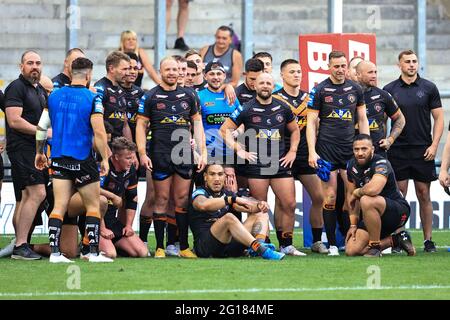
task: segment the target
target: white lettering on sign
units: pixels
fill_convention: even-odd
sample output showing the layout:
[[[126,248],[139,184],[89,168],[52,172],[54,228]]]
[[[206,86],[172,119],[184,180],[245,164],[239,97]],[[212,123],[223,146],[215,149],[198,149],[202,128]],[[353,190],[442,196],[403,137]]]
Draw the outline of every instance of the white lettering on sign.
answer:
[[[330,44],[321,43],[309,41],[307,43],[307,53],[308,65],[311,70],[316,71],[320,70],[327,71],[328,69],[328,56],[332,49],[332,45]]]
[[[369,44],[356,41],[352,40],[349,40],[348,47],[348,60],[350,61],[353,57],[358,56],[362,57],[365,60],[370,60],[370,48]]]

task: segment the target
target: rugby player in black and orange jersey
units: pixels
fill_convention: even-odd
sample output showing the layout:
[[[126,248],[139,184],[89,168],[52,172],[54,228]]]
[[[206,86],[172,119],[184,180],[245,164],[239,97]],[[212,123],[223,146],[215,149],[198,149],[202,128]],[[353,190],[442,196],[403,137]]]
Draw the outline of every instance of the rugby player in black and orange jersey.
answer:
[[[180,257],[197,257],[189,248],[188,239],[188,218],[186,214],[190,183],[192,178],[193,170],[201,171],[206,164],[206,152],[204,132],[196,96],[192,89],[176,86],[179,74],[177,61],[172,57],[167,57],[160,62],[160,71],[162,79],[162,83],[146,93],[142,99],[139,109],[136,131],[136,137],[141,165],[152,171],[152,176],[155,189],[154,223],[157,246],[155,257],[165,257],[164,248],[164,231],[169,201],[172,186],[175,205],[176,221],[179,229],[180,243]],[[191,128],[193,128],[195,141],[201,155],[197,167],[195,169],[191,142]],[[152,147],[148,156],[146,150],[146,137],[147,127],[149,123],[152,131]]]
[[[137,187],[138,179],[136,170],[133,164],[134,156],[137,149],[135,143],[128,140],[124,137],[119,137],[114,139],[111,146],[112,150],[112,155],[109,159],[110,170],[107,176],[101,177],[101,195],[107,198],[108,202],[108,207],[100,228],[101,235],[100,248],[105,254],[111,258],[116,258],[116,247],[131,257],[147,257],[148,253],[148,249],[144,243],[135,233],[132,227],[137,207]]]
[[[108,122],[113,126],[114,130],[112,136],[112,140],[116,137],[124,136],[131,140],[132,138],[130,128],[129,129],[126,113],[127,109],[126,92],[121,86],[129,75],[130,67],[130,60],[129,56],[119,51],[114,51],[107,56],[105,64],[107,72],[106,76],[96,82],[94,86],[98,94],[101,95],[104,108],[104,120]]]
[[[256,89],[257,95],[256,99],[250,101],[243,107],[238,107],[224,123],[219,132],[229,147],[233,149],[240,158],[246,160],[245,171],[252,197],[258,200],[266,201],[269,185],[279,200],[279,208],[276,214],[282,217],[276,217],[280,223],[277,230],[283,234],[293,234],[293,227],[292,220],[295,214],[296,203],[294,181],[291,171],[292,163],[295,161],[300,135],[297,123],[289,106],[283,102],[272,98],[272,93],[274,86],[273,77],[269,74],[263,73],[256,79]],[[235,141],[232,132],[241,125],[244,125],[245,148]],[[289,130],[290,134],[290,147],[286,147],[285,137]],[[306,255],[297,250],[296,255]],[[284,247],[282,242],[279,247]]]
[[[317,170],[318,166],[317,160],[321,159],[330,163],[332,167],[329,180],[322,183],[325,198],[323,211],[325,225],[329,246],[330,255],[339,255],[335,237],[336,223],[336,215],[335,211],[337,187],[337,177],[338,171],[345,184],[347,184],[347,178],[345,174],[346,163],[352,157],[352,144],[355,133],[355,115],[357,113],[359,132],[369,134],[369,129],[362,89],[358,84],[345,78],[347,67],[347,60],[344,53],[339,51],[332,51],[329,55],[329,63],[330,77],[325,80],[312,89],[308,105],[307,128],[307,139],[309,154],[309,165]],[[320,118],[320,124],[317,123]]]
[[[392,96],[387,92],[377,87],[377,66],[373,63],[369,61],[361,61],[356,68],[356,72],[358,79],[358,83],[362,86],[364,93],[364,98],[366,105],[368,119],[369,123],[370,135],[374,143],[375,153],[387,158],[386,152],[401,133],[405,125],[405,118]],[[392,122],[390,134],[386,138],[386,132],[385,121],[386,116],[390,118]]]
[[[399,245],[411,256],[415,255],[415,249],[411,241],[409,234],[405,231],[392,235],[397,230],[405,225],[410,215],[410,208],[408,203],[404,198],[397,185],[395,175],[390,162],[386,159],[374,153],[373,143],[369,135],[365,134],[356,135],[353,145],[353,158],[348,162],[347,171],[348,182],[347,195],[349,203],[351,224],[346,237],[346,254],[350,256],[361,255],[368,257],[380,257],[382,249],[393,246]],[[359,219],[362,212],[362,220]]]
[[[324,253],[328,253],[327,249],[324,245],[321,240],[323,225],[322,207],[323,203],[323,196],[321,183],[315,169],[310,167],[308,163],[308,148],[306,136],[307,110],[307,105],[309,98],[309,94],[300,89],[300,85],[302,78],[302,72],[301,67],[298,61],[293,59],[287,59],[281,63],[281,75],[283,82],[283,88],[273,93],[273,99],[279,100],[285,102],[291,109],[295,116],[300,132],[300,142],[297,151],[297,155],[292,167],[292,171],[294,178],[299,179],[302,184],[306,189],[312,201],[310,212],[310,220],[312,228],[313,242],[311,249],[313,252]],[[277,231],[278,240],[283,243],[283,247],[288,248],[292,243],[292,234],[284,235]],[[286,143],[289,147],[290,140],[290,136],[286,135]],[[279,199],[275,200],[275,211],[277,211]],[[282,251],[288,254],[295,253],[292,249],[289,251]],[[275,225],[279,226],[280,222],[275,219]],[[293,227],[296,219],[292,219],[292,225]]]

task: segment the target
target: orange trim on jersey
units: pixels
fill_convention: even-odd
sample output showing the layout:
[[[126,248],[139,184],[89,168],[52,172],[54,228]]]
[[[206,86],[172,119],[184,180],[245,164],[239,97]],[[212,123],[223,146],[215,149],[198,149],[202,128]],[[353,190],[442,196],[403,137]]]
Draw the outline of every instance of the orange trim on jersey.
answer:
[[[319,112],[321,111],[319,110],[318,110],[307,108],[307,113],[312,112],[320,113]]]
[[[137,188],[138,184],[134,184],[136,185],[129,186],[128,185],[127,190],[131,190],[132,189]]]
[[[101,113],[93,113],[92,115],[91,113],[91,117],[102,117],[103,119],[104,115]]]
[[[175,213],[178,214],[184,214],[188,211],[186,210],[188,209],[180,207],[176,207],[175,209]]]
[[[391,119],[396,118],[400,112],[400,109],[396,109],[398,110],[393,114],[390,116]]]

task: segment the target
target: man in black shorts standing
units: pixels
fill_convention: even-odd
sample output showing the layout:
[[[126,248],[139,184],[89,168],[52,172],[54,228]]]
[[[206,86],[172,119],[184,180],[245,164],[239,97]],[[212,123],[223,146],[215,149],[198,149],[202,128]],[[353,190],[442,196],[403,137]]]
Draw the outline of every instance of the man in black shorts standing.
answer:
[[[323,209],[324,222],[329,245],[329,256],[339,256],[335,234],[337,217],[335,211],[337,187],[337,175],[338,171],[346,186],[347,178],[344,170],[347,162],[352,157],[352,144],[355,133],[355,119],[357,115],[359,132],[369,134],[368,122],[362,89],[358,84],[345,78],[347,67],[347,60],[344,53],[340,51],[332,51],[329,55],[329,63],[330,77],[322,82],[312,89],[308,105],[307,126],[307,139],[309,155],[309,165],[315,169],[319,169],[318,160],[327,161],[331,166],[329,177],[326,177],[322,184],[325,199]],[[320,118],[320,124],[317,123]]]
[[[136,137],[140,162],[148,171],[152,171],[152,175],[155,192],[155,202],[153,215],[157,247],[155,257],[164,258],[164,232],[172,186],[175,205],[176,221],[179,230],[180,244],[180,257],[195,258],[195,254],[189,249],[188,236],[188,222],[187,211],[189,190],[194,168],[194,162],[191,144],[191,129],[193,128],[196,145],[200,150],[199,154],[201,155],[197,168],[200,173],[206,164],[206,152],[204,132],[196,94],[192,89],[176,86],[179,75],[178,62],[172,57],[167,57],[160,62],[161,84],[146,93],[141,100],[138,115],[136,130]],[[149,156],[146,151],[146,143],[147,129],[149,122],[152,132],[152,145]]]
[[[43,170],[37,170],[34,165],[35,149],[35,136],[37,123],[46,104],[47,95],[44,88],[39,84],[42,68],[41,58],[35,51],[29,50],[23,53],[20,66],[21,74],[18,79],[12,82],[5,90],[5,109],[7,124],[7,150],[11,165],[11,170],[17,205],[15,229],[16,233],[16,244],[11,257],[15,259],[33,260],[42,258],[32,251],[27,242],[27,237],[39,206],[46,197],[45,186],[47,179]]]
[[[366,105],[368,119],[369,123],[370,135],[374,143],[375,153],[387,158],[387,151],[401,133],[405,125],[405,117],[395,101],[388,92],[377,87],[377,66],[373,63],[369,61],[361,61],[356,68],[356,74],[358,79],[358,83],[362,86],[364,93],[364,98]],[[389,135],[386,139],[385,116],[390,118],[392,122],[391,130]]]
[[[435,164],[435,158],[437,150],[444,128],[444,115],[439,92],[435,84],[419,76],[417,55],[411,50],[401,51],[398,58],[401,76],[383,88],[393,96],[406,118],[406,125],[401,134],[388,152],[388,158],[395,172],[400,191],[406,196],[409,179],[413,179],[419,204],[421,222],[423,226],[424,252],[436,252],[436,248],[432,238],[432,230],[433,210],[430,195],[430,183],[437,179]],[[430,114],[435,121],[432,129]]]
[[[267,213],[269,207],[266,202],[238,196],[231,192],[225,190],[225,174],[222,165],[212,164],[206,167],[204,174],[205,185],[196,189],[192,196],[192,203],[190,207],[190,223],[194,238],[194,246],[196,253],[199,257],[236,257],[243,256],[246,249],[269,260],[282,260],[285,255],[271,249],[264,241],[268,233],[269,219]],[[235,211],[249,212],[249,216],[243,224],[235,215]]]
[[[295,249],[292,244],[292,237],[294,229],[293,220],[296,205],[294,180],[291,171],[292,164],[296,157],[300,134],[294,115],[288,105],[281,101],[271,98],[274,85],[272,75],[263,72],[256,80],[257,97],[249,102],[243,107],[238,107],[224,123],[219,131],[229,148],[235,150],[240,161],[246,160],[245,169],[251,195],[256,199],[262,201],[267,201],[269,185],[279,200],[279,210],[275,213],[280,216],[274,218],[280,222],[276,231],[286,235],[285,240],[280,243],[280,250],[287,249],[291,255],[304,256],[305,254]],[[238,141],[245,141],[243,149],[240,143],[235,141],[232,132],[241,125],[245,126],[245,133],[239,137]],[[290,131],[290,147],[286,148],[285,137]]]
[[[405,231],[391,236],[396,230],[403,227],[410,215],[410,206],[399,191],[391,165],[388,160],[374,153],[373,143],[369,135],[361,134],[356,136],[353,145],[354,156],[348,163],[347,171],[348,181],[347,197],[349,201],[351,225],[346,237],[346,254],[350,256],[363,255],[367,257],[380,257],[382,250],[388,247],[399,245],[411,256],[415,255],[415,249],[411,242],[409,234]],[[362,211],[362,221],[358,220]]]
[[[302,78],[302,72],[301,67],[298,61],[293,59],[287,59],[281,63],[281,76],[283,80],[283,87],[272,95],[274,99],[285,102],[291,109],[295,116],[300,132],[300,142],[297,151],[297,155],[292,167],[292,172],[295,179],[299,179],[301,183],[307,191],[311,199],[310,220],[312,228],[313,242],[311,250],[318,253],[328,253],[328,249],[324,245],[321,240],[323,225],[322,207],[323,205],[323,195],[321,183],[315,169],[310,167],[308,163],[308,148],[306,136],[307,110],[307,104],[309,100],[309,94],[300,90],[300,85]],[[285,143],[289,146],[290,140],[288,135]],[[277,234],[279,241],[282,241],[283,235]],[[275,212],[279,205],[276,198]],[[291,222],[294,226],[295,219]]]

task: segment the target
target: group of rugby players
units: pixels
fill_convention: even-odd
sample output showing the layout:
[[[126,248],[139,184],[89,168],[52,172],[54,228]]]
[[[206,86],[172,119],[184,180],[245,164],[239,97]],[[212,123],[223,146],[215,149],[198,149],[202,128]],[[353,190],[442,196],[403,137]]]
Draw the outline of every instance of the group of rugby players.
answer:
[[[311,198],[310,220],[313,234],[312,252],[333,256],[340,255],[336,240],[337,221],[346,239],[345,254],[379,257],[383,249],[390,247],[414,256],[416,251],[404,226],[409,217],[410,207],[404,198],[409,180],[413,178],[419,200],[426,252],[436,251],[431,235],[430,182],[437,179],[434,160],[444,125],[442,107],[436,85],[418,76],[417,55],[410,49],[399,54],[400,78],[381,89],[377,87],[377,67],[371,62],[357,56],[348,62],[344,52],[332,51],[329,56],[330,77],[314,87],[310,93],[301,90],[302,70],[298,60],[288,59],[281,63],[282,85],[275,83],[272,74],[272,55],[262,51],[245,62],[244,81],[238,85],[242,67],[242,56],[231,45],[232,30],[222,26],[216,31],[216,43],[199,51],[189,50],[184,57],[171,55],[160,62],[159,76],[151,76],[159,84],[147,92],[135,84],[142,71],[142,56],[136,45],[136,35],[131,32],[122,37],[121,50],[110,53],[106,59],[106,76],[90,86],[92,64],[78,47],[69,51],[64,62],[64,71],[47,84],[41,76],[42,64],[37,51],[26,51],[22,56],[20,77],[6,88],[3,106],[7,122],[7,150],[11,163],[16,202],[14,221],[16,239],[0,253],[16,259],[34,260],[50,255],[50,262],[69,262],[78,255],[92,262],[110,262],[117,256],[146,257],[150,255],[147,242],[149,230],[153,222],[156,241],[154,257],[176,256],[185,258],[210,257],[260,256],[266,259],[281,260],[285,255],[306,256],[293,245],[296,202],[294,178],[299,180]],[[89,142],[82,123],[71,123],[72,129],[51,127],[61,120],[51,110],[71,91],[81,87],[90,89],[92,106],[80,105],[93,119],[102,118],[104,124],[91,121],[94,137],[101,137],[105,127],[109,146],[103,149],[101,139]],[[44,208],[49,215],[49,244],[30,244],[30,236]],[[137,208],[137,184],[139,177],[146,178],[146,195],[139,215],[139,238],[131,227]],[[274,225],[279,246],[277,251],[270,236],[267,198],[269,185],[275,194]],[[98,209],[92,208],[88,186],[97,182],[98,170],[101,174]],[[55,181],[72,179],[74,184],[64,205],[60,205],[63,184],[52,190]],[[52,144],[52,129],[65,137],[66,145]],[[189,247],[189,228],[194,235],[193,251]],[[326,231],[328,247],[322,242],[322,229]],[[441,178],[442,184],[448,184],[446,169]],[[391,131],[387,134],[386,119],[391,118]],[[126,41],[133,44],[131,50],[123,49]],[[81,155],[87,148],[92,150],[92,156]],[[83,241],[78,245],[78,228]],[[434,119],[432,137],[430,114]],[[47,158],[52,160],[48,169]]]

